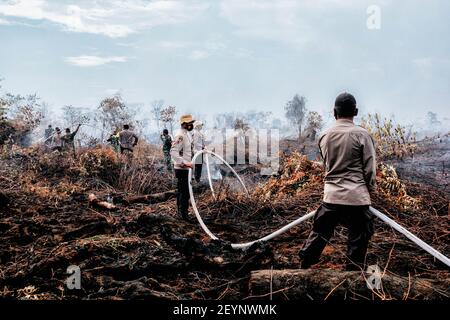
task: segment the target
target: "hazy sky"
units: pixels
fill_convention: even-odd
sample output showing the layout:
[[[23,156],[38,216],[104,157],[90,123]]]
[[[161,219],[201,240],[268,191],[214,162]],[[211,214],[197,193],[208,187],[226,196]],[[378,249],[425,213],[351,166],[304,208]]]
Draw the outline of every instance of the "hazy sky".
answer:
[[[96,106],[102,98],[119,91],[127,102],[149,104],[151,100],[162,99],[184,111],[203,113],[257,109],[281,115],[285,103],[296,93],[307,96],[309,108],[321,111],[329,110],[337,93],[346,90],[354,93],[363,110],[394,114],[399,118],[410,119],[423,116],[429,109],[450,118],[450,0],[370,0],[308,0],[302,1],[282,0],[164,1],[122,0],[71,1],[65,0],[0,0],[0,38],[1,42],[0,77],[5,79],[2,84],[5,90],[23,94],[36,92],[55,109],[68,104],[83,107]],[[381,10],[381,29],[369,30],[366,24],[369,5],[378,5]]]

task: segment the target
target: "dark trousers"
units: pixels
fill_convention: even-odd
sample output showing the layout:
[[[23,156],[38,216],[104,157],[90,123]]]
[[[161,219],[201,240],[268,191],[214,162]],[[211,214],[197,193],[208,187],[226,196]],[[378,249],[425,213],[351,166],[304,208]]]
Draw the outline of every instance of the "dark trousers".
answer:
[[[121,154],[124,154],[125,151],[133,153],[133,149],[131,148],[124,147],[120,146],[120,150]]]
[[[189,184],[188,175],[188,170],[185,170],[175,169],[175,176],[177,179],[177,187],[178,191],[177,196],[177,203],[178,213],[183,217],[187,217],[188,215],[189,201],[189,187],[188,182]]]
[[[195,179],[198,183],[200,181],[202,172],[202,164],[195,164]]]
[[[164,155],[164,161],[168,170],[168,171],[172,171],[172,165],[170,151],[163,151]]]
[[[339,224],[348,228],[347,251],[347,270],[359,270],[364,267],[365,257],[369,241],[373,233],[372,217],[369,211],[369,206],[354,206],[322,203],[314,216],[314,221],[312,230],[304,246],[298,254],[302,260],[302,268],[307,268],[312,265],[317,263],[324,248],[330,239],[334,232],[335,227]]]

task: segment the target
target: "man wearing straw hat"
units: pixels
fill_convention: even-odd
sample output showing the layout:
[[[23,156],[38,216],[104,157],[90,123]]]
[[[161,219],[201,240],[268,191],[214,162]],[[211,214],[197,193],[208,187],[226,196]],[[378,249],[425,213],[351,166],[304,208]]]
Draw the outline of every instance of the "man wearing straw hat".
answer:
[[[191,115],[183,115],[180,119],[181,128],[175,133],[174,139],[170,153],[174,166],[175,172],[175,176],[177,179],[177,187],[178,191],[177,200],[177,205],[178,213],[184,220],[188,220],[189,196],[189,182],[188,178],[189,168],[192,168],[193,144],[191,133],[193,126],[194,120]]]

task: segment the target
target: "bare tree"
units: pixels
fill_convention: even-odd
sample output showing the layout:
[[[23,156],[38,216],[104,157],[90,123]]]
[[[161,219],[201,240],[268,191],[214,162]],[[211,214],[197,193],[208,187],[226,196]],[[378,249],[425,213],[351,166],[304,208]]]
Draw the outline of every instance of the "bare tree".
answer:
[[[24,96],[20,95],[14,95],[7,92],[1,99],[1,104],[8,113],[7,115],[9,119],[7,122],[11,130],[9,133],[15,135],[14,140],[22,145],[27,146],[31,141],[31,134],[40,124],[43,118],[43,114],[41,108],[40,99],[36,94],[32,94]]]
[[[438,117],[436,113],[430,111],[427,113],[427,117],[428,123],[431,127],[440,126],[441,124],[441,123],[438,119]]]
[[[174,106],[170,106],[163,108],[161,111],[160,118],[161,122],[163,122],[165,128],[170,129],[170,132],[173,133],[173,126],[177,112],[176,107]],[[169,126],[169,128],[166,127]]]
[[[292,100],[288,101],[285,107],[286,114],[285,112],[286,118],[296,127],[298,134],[298,138],[300,142],[301,139],[303,122],[304,122],[307,110],[306,105],[306,98],[303,96],[299,96],[297,93]]]
[[[63,119],[65,123],[68,127],[73,127],[77,125],[78,124],[84,124],[88,123],[90,119],[89,115],[85,114],[81,108],[74,107],[70,105],[67,105],[63,107]]]
[[[6,103],[12,118],[16,124],[17,127],[19,127],[25,131],[30,132],[36,128],[40,123],[43,117],[41,106],[39,102],[40,98],[36,94],[32,94],[24,96],[11,94],[7,93],[6,96]]]
[[[228,128],[233,128],[237,117],[236,117],[235,113],[230,112],[228,113],[220,113],[216,115],[214,119],[215,127],[219,129]]]
[[[133,116],[126,106],[119,94],[112,96],[102,100],[98,108],[99,112],[97,116],[96,120],[100,122],[102,127],[101,138],[103,142],[105,136],[105,132],[110,132],[117,128],[120,128],[124,123],[132,124],[133,120]]]
[[[316,138],[317,132],[320,131],[323,125],[323,119],[321,115],[318,112],[314,111],[309,111],[307,115],[306,124],[307,122],[305,131],[309,132],[308,133],[307,138],[310,138],[313,142]]]
[[[242,119],[248,123],[250,127],[255,128],[266,128],[266,130],[269,126],[269,118],[271,117],[272,113],[273,112],[267,112],[251,110],[242,114]]]
[[[164,104],[164,100],[153,100],[151,104],[151,112],[153,116],[153,119],[156,123],[158,132],[159,134],[161,127],[160,129],[161,113]]]

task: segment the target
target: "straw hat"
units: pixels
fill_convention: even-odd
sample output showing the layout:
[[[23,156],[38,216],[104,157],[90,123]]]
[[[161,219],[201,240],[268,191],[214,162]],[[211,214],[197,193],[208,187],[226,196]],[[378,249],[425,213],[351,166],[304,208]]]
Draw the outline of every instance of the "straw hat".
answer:
[[[182,115],[180,118],[180,124],[187,123],[193,123],[194,121],[193,117],[191,116],[193,115]]]

